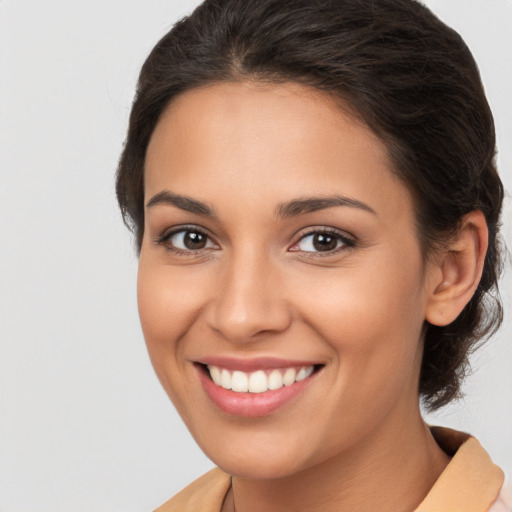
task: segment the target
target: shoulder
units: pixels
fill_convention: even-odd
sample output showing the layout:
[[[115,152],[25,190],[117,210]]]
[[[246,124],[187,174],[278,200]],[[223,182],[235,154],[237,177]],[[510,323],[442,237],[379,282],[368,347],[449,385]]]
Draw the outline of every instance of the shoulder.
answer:
[[[498,496],[498,497],[491,507],[488,512],[512,512],[512,480],[510,480],[502,487]]]
[[[230,477],[218,468],[214,468],[196,480],[156,510],[154,512],[220,512],[225,497],[230,487]]]

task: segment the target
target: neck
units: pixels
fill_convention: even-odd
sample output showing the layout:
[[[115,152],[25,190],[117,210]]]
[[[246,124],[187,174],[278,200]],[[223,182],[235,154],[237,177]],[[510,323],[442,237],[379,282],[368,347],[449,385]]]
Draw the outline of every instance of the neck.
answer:
[[[296,512],[314,510],[318,512],[337,512],[345,510],[361,512],[367,511],[392,512],[410,511],[415,509],[427,494],[448,463],[450,458],[439,448],[418,410],[417,415],[406,425],[402,422],[387,421],[385,426],[380,426],[369,439],[365,439],[363,446],[356,446],[347,453],[343,453],[299,473],[284,478],[269,480],[253,480],[234,477],[231,491],[226,500],[223,511],[249,512]]]

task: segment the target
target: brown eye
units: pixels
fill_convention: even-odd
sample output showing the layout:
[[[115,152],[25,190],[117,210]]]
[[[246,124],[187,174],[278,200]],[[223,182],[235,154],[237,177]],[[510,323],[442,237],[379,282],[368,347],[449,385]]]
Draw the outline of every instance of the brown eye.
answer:
[[[351,239],[338,232],[321,230],[311,232],[303,236],[290,250],[294,252],[315,253],[334,253],[345,248],[354,246],[356,242]]]
[[[207,234],[197,229],[193,229],[181,229],[170,233],[162,237],[159,241],[159,243],[164,244],[171,250],[183,252],[189,252],[200,251],[204,249],[218,249],[218,247],[210,238]]]
[[[327,251],[334,250],[337,246],[338,242],[337,238],[331,235],[321,234],[314,234],[313,237],[312,244],[314,248],[318,251]]]
[[[186,248],[192,250],[203,249],[206,245],[207,237],[201,233],[192,231],[186,231],[183,237],[183,243]]]

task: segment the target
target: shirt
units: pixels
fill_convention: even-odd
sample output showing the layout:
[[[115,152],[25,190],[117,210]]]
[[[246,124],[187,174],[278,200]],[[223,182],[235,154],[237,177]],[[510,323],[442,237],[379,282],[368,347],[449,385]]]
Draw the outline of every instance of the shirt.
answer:
[[[452,459],[422,502],[413,512],[512,512],[512,503],[503,486],[504,475],[500,468],[495,465],[477,440],[468,434],[443,427],[431,427],[432,434],[439,445]],[[220,512],[224,500],[231,484],[230,476],[218,468],[214,468],[191,484],[159,508],[154,512]]]

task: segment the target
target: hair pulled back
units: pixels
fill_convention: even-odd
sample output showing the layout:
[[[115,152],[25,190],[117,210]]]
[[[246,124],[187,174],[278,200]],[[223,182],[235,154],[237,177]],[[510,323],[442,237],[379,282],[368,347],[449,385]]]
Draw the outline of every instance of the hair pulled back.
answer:
[[[461,381],[468,370],[468,354],[500,325],[502,315],[496,287],[500,268],[498,228],[504,190],[495,167],[495,134],[493,120],[474,59],[461,37],[416,0],[206,0],[189,16],[181,20],[156,45],[143,65],[131,113],[127,137],[117,171],[117,196],[125,222],[134,231],[137,247],[140,251],[144,227],[144,167],[146,150],[153,131],[165,107],[179,94],[193,88],[220,82],[256,80],[274,82],[297,82],[326,92],[364,121],[386,145],[396,173],[409,189],[415,200],[418,236],[422,243],[425,256],[455,233],[463,216],[474,210],[482,210],[489,228],[489,245],[481,281],[472,299],[454,322],[444,328],[426,324],[419,392],[428,408],[437,409],[459,395]]]

